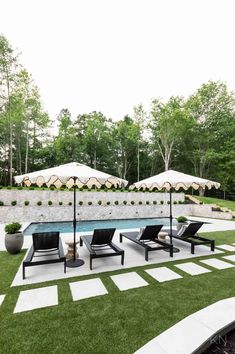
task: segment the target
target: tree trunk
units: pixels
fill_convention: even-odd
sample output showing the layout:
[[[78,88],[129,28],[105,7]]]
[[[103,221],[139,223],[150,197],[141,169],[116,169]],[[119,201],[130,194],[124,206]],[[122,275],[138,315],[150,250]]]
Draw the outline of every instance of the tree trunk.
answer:
[[[9,131],[9,171],[9,182],[10,186],[12,186],[13,178],[13,172],[12,170],[13,166],[12,159],[13,161],[12,154],[12,143],[13,137],[12,126],[11,109],[10,90],[10,86],[9,79],[8,70],[6,67],[6,72],[7,88],[8,106],[8,113]]]
[[[138,139],[137,154],[137,181],[139,181],[140,177],[140,172],[139,174],[140,170],[140,150],[139,141]]]
[[[26,146],[25,161],[25,175],[28,171],[28,163],[29,147],[29,118],[27,113],[27,117],[26,132]]]

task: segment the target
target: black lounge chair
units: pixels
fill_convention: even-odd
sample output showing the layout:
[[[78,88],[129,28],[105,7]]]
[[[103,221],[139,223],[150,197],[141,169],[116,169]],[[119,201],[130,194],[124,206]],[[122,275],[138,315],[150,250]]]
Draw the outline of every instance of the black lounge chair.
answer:
[[[145,227],[141,236],[138,239],[139,233],[140,232],[128,232],[120,233],[120,242],[122,242],[123,237],[124,237],[132,241],[141,246],[145,249],[145,260],[148,261],[148,252],[158,250],[168,250],[170,254],[171,257],[173,257],[173,245],[169,244],[158,239],[158,235],[163,225],[150,225]],[[153,247],[154,243],[158,245],[157,247]]]
[[[40,265],[60,262],[64,262],[64,271],[66,274],[66,258],[64,254],[62,243],[60,237],[60,232],[43,232],[39,233],[32,233],[33,240],[33,244],[30,249],[26,258],[23,262],[23,279],[25,279],[25,267]],[[33,260],[33,258],[40,257],[44,257],[49,255],[51,258],[40,260]]]
[[[98,258],[114,256],[121,256],[121,263],[123,266],[124,262],[124,250],[121,249],[115,245],[112,241],[113,236],[115,232],[115,228],[112,228],[108,229],[95,229],[93,235],[89,235],[83,236],[80,237],[80,246],[83,246],[83,242],[84,242],[90,253],[90,268],[92,271],[92,261],[94,258]],[[110,252],[106,251],[108,250],[112,250]]]
[[[207,239],[198,235],[197,233],[203,224],[203,222],[193,222],[186,226],[186,227],[184,231],[179,235],[180,229],[178,233],[176,230],[172,230],[172,238],[174,238],[191,244],[191,253],[194,254],[195,248],[195,246],[200,245],[207,245],[207,244],[211,245],[211,251],[214,251],[215,244],[215,240]],[[169,234],[169,229],[168,232]]]

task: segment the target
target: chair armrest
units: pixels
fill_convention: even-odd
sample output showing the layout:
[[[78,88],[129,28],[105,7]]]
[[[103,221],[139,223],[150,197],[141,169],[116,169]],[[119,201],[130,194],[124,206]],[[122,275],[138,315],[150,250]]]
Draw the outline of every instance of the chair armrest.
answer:
[[[95,251],[93,250],[89,241],[86,237],[87,236],[81,236],[80,239],[82,239],[82,240],[88,249],[91,254],[95,254]]]
[[[59,238],[59,250],[58,248],[59,256],[60,258],[64,258],[65,256],[64,255],[64,251],[62,243],[61,238]]]
[[[22,262],[24,263],[28,263],[31,262],[34,254],[34,249],[33,244],[28,252],[26,259]]]

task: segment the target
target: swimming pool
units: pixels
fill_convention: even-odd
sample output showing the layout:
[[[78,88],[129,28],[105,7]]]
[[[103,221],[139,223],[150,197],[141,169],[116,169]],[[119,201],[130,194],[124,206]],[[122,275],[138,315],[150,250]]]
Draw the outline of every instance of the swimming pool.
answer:
[[[77,229],[76,227],[77,232],[83,232],[92,231],[98,228],[107,228],[126,229],[130,229],[143,227],[147,225],[152,225],[161,224],[165,227],[169,227],[169,218],[143,218],[141,219],[131,219],[109,220],[101,220],[97,221],[93,220],[89,221],[78,221],[77,224]],[[51,222],[35,223],[31,223],[24,231],[24,235],[30,235],[35,232],[41,232],[58,231],[61,233],[68,233],[73,232],[73,227],[72,220],[68,222]],[[173,219],[173,226],[176,225],[176,220]]]

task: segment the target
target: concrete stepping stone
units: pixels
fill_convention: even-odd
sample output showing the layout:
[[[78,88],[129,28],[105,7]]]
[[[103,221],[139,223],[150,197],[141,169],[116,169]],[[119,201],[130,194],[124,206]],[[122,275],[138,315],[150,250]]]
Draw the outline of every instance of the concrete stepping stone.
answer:
[[[13,313],[17,313],[31,310],[41,308],[58,305],[58,291],[57,284],[53,286],[45,287],[22,291],[20,293]]]
[[[212,267],[220,270],[234,267],[234,265],[227,262],[225,262],[219,259],[213,258],[209,259],[199,261],[201,262]]]
[[[128,273],[120,274],[112,276],[111,277],[111,278],[117,287],[122,291],[130,289],[137,288],[149,285],[142,277],[135,272],[130,272]]]
[[[0,295],[0,306],[1,306],[4,300],[5,296],[6,295]]]
[[[188,263],[183,263],[178,265],[174,265],[174,266],[191,275],[193,275],[192,276],[206,273],[211,272],[211,271],[199,265],[192,262],[186,262]]]
[[[163,282],[172,280],[182,278],[182,276],[177,273],[166,267],[159,267],[157,268],[156,268],[145,270],[147,273],[159,282]]]
[[[73,300],[74,301],[98,296],[108,294],[108,292],[100,278],[94,278],[96,279],[92,279],[75,282],[69,284]]]
[[[235,255],[231,255],[222,257],[223,258],[230,261],[235,262]]]
[[[222,244],[224,245],[219,245],[215,247],[218,248],[228,251],[232,251],[235,252],[235,246],[226,244]]]

